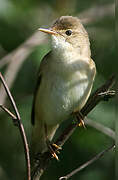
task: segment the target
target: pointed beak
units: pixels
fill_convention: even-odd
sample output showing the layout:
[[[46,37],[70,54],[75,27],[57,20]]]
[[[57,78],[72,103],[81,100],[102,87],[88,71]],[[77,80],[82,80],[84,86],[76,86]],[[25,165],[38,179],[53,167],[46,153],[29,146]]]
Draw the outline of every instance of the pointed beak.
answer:
[[[42,32],[47,33],[53,35],[58,35],[58,33],[52,30],[43,28],[39,28],[38,30]]]

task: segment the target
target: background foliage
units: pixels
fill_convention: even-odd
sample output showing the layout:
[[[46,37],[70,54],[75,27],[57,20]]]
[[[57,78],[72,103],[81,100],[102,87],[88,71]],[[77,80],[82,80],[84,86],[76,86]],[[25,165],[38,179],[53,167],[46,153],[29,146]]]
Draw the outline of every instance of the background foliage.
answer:
[[[93,13],[97,6],[97,11],[95,15],[86,26],[88,32],[90,37],[91,45],[92,55],[97,67],[97,74],[93,89],[95,89],[104,83],[112,73],[117,72],[118,62],[115,62],[116,57],[115,48],[115,38],[114,34],[115,30],[114,26],[115,26],[114,16],[109,13],[101,18],[98,18],[100,14],[102,15],[101,9],[108,5],[112,6],[113,0],[85,0],[87,1],[79,0],[39,0],[0,0],[0,59],[15,49],[36,31],[38,27],[48,27],[54,19],[62,15],[69,15],[78,16],[82,13],[85,13],[93,7]],[[55,179],[66,174],[88,160],[96,154],[113,143],[113,140],[95,129],[88,126],[86,130],[82,128],[77,129],[72,136],[64,146],[63,150],[60,155],[60,162],[53,161],[48,169],[42,178],[43,180]],[[33,92],[35,87],[37,71],[42,58],[50,49],[50,44],[46,43],[35,47],[33,51],[24,62],[17,75],[14,83],[12,86],[11,91],[14,96],[22,118],[23,123],[25,127],[28,138],[30,140],[31,127],[30,120]],[[23,179],[25,171],[25,164],[23,148],[18,130],[14,127],[10,118],[4,113],[0,111],[0,180],[19,180]],[[114,173],[114,156],[113,152],[109,152],[104,157],[73,177],[72,180],[110,180],[115,178]],[[110,101],[101,103],[90,113],[89,118],[113,129],[114,129],[115,111],[115,99]],[[7,107],[11,108],[10,103],[6,100]],[[4,73],[7,67],[6,66],[0,70]],[[84,16],[84,18],[90,18],[85,16]],[[102,11],[105,12],[106,8]]]

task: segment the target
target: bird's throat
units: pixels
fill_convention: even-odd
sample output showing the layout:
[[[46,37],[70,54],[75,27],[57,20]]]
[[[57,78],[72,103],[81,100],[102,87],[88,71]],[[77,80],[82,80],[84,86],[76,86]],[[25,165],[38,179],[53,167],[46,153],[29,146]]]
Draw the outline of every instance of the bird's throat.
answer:
[[[72,63],[74,61],[79,60],[83,60],[89,63],[90,55],[91,54],[87,52],[90,52],[90,48],[84,46],[84,50],[83,47],[83,46],[74,47],[74,46],[65,40],[65,38],[56,36],[52,36],[52,53],[55,60],[63,63]]]

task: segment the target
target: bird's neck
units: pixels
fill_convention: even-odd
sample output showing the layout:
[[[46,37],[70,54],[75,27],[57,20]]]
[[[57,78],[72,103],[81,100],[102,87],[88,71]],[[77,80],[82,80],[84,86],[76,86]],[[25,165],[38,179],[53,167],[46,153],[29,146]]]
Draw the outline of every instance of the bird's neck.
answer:
[[[83,60],[89,63],[91,52],[90,53],[90,48],[89,46],[85,44],[78,47],[74,47],[69,44],[68,42],[61,40],[59,41],[54,38],[53,40],[52,38],[52,54],[56,62],[57,61],[64,63],[72,63],[74,61],[79,60]]]

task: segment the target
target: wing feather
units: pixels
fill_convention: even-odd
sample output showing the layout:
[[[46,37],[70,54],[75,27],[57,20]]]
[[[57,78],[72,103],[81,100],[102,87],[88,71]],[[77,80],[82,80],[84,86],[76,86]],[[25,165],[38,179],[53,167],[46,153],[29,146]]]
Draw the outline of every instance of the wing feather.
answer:
[[[51,53],[50,51],[46,56],[44,56],[43,60],[41,62],[38,74],[38,79],[36,85],[36,87],[34,91],[33,103],[32,107],[31,120],[32,125],[36,124],[35,123],[35,104],[37,93],[41,85],[41,83],[43,76],[43,72],[45,68],[42,68],[47,65],[47,61]]]

